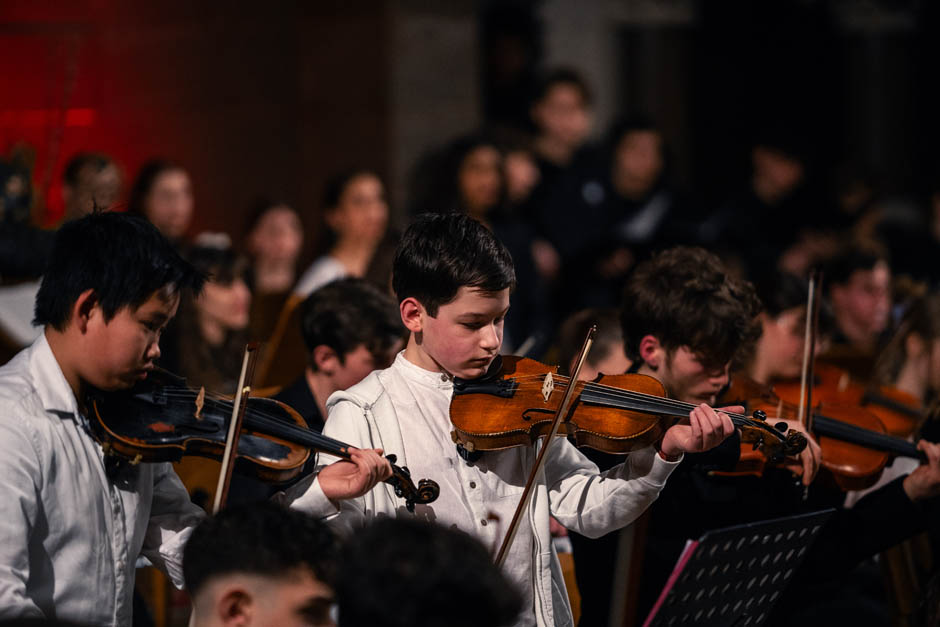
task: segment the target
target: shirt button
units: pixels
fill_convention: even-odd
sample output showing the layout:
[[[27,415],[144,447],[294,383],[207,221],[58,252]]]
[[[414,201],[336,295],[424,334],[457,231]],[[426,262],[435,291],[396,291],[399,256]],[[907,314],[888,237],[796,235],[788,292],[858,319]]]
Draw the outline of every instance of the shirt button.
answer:
[[[469,484],[469,486],[471,489],[476,488],[476,483],[472,481]]]
[[[486,519],[481,519],[481,525],[483,526],[487,526],[488,522]]]

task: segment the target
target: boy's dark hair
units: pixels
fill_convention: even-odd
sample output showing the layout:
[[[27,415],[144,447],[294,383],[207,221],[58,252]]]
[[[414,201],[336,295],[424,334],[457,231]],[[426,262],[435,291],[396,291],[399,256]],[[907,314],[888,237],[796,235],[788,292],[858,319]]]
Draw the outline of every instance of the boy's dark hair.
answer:
[[[464,214],[425,214],[418,216],[405,233],[396,251],[393,267],[393,289],[399,302],[410,297],[417,299],[432,317],[437,315],[439,307],[454,300],[461,287],[475,288],[487,293],[495,293],[507,288],[515,288],[515,273],[510,253],[491,231],[475,220]]]
[[[497,627],[513,624],[522,608],[521,596],[493,563],[482,544],[462,531],[414,520],[384,518],[377,520],[357,534],[343,549],[336,590],[341,626],[346,627]]]
[[[555,87],[561,85],[570,86],[579,91],[585,107],[591,107],[593,100],[592,93],[586,82],[579,72],[570,68],[556,68],[543,76],[536,86],[533,95],[532,103],[536,104],[544,100],[549,92]]]
[[[205,583],[215,577],[236,573],[242,573],[282,578],[299,568],[309,568],[316,579],[330,586],[334,584],[338,550],[334,536],[325,524],[302,512],[266,502],[228,508],[200,523],[193,532],[184,549],[183,572],[186,588],[194,597]]]
[[[36,298],[34,325],[51,325],[61,332],[69,320],[72,306],[83,291],[93,289],[107,321],[123,307],[137,308],[148,300],[153,293],[169,286],[174,291],[188,288],[198,293],[205,278],[179,255],[164,236],[146,220],[124,214],[105,212],[91,214],[63,225],[56,234],[52,253]]]
[[[612,347],[617,344],[622,345],[623,338],[618,315],[618,310],[614,308],[590,308],[574,313],[563,322],[560,329],[557,344],[558,348],[560,369],[567,374],[571,362],[579,353],[583,345],[586,334],[592,325],[597,325],[597,330],[593,344],[585,361],[594,367],[609,355]],[[604,373],[613,375],[623,373]]]
[[[347,278],[332,282],[313,292],[301,305],[301,328],[307,350],[311,355],[316,346],[325,345],[334,351],[342,364],[346,354],[363,344],[374,357],[386,353],[403,334],[404,330],[398,309],[391,298],[369,282],[358,278]],[[316,371],[316,365],[311,358],[310,365]]]
[[[823,279],[830,285],[844,285],[849,282],[854,272],[861,270],[866,271],[872,270],[879,262],[890,264],[887,252],[880,246],[874,243],[852,243],[843,248],[825,264]]]
[[[707,368],[720,368],[748,350],[761,333],[757,316],[761,308],[753,286],[748,282],[726,274],[727,270],[716,256],[700,248],[677,247],[663,251],[637,267],[625,287],[621,322],[627,357],[634,361],[641,359],[639,349],[641,339],[648,334],[656,337],[669,354],[681,347],[686,347],[696,355]]]

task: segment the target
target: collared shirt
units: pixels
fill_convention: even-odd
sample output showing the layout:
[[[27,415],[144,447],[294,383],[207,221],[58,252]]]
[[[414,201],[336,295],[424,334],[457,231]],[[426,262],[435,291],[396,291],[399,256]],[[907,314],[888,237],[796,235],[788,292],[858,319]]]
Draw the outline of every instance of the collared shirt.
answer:
[[[136,558],[142,554],[155,565],[166,570],[176,585],[182,585],[182,549],[192,530],[204,514],[189,501],[187,491],[168,463],[130,466],[112,481],[106,475],[102,447],[88,434],[87,423],[43,333],[39,338],[0,369],[0,501],[4,510],[0,520],[0,618],[24,616],[48,616],[96,625],[130,625]]]
[[[411,363],[400,353],[393,366],[402,377],[405,386],[388,389],[399,416],[408,416],[400,423],[412,477],[434,477],[441,487],[439,498],[428,506],[426,517],[431,521],[464,531],[476,537],[495,554],[501,543],[521,498],[528,475],[517,449],[486,452],[472,464],[459,456],[451,434],[454,427],[449,418],[453,387],[452,379],[446,375],[429,371]],[[536,625],[533,589],[533,536],[531,524],[520,524],[505,561],[505,573],[523,596],[525,608],[517,625],[532,626]]]

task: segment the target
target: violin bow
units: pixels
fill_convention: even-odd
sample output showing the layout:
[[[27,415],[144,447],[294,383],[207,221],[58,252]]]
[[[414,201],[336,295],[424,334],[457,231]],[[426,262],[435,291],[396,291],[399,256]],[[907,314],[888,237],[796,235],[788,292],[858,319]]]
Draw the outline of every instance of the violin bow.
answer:
[[[213,515],[219,512],[227,499],[235,461],[237,457],[237,449],[246,408],[251,389],[251,382],[257,360],[259,344],[254,341],[246,346],[235,397],[221,467],[212,510]]]
[[[593,343],[597,329],[596,325],[592,325],[587,334],[575,368],[570,377],[568,386],[553,420],[551,428],[531,470],[521,498],[496,557],[495,561],[496,567],[502,567],[522,519],[522,515],[530,502],[535,481],[547,458],[546,454],[559,430],[563,418],[566,414],[578,382],[578,376]]]
[[[801,373],[800,401],[798,411],[798,420],[810,434],[813,426],[812,393],[814,374],[815,349],[818,323],[820,272],[816,269],[812,269],[809,279],[805,329],[803,362]]]

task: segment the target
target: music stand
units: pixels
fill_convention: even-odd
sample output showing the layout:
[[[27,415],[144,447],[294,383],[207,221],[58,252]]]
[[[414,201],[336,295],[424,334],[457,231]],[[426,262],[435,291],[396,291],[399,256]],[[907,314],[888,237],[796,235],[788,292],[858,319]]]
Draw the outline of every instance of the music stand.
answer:
[[[720,529],[707,532],[697,541],[689,541],[643,627],[715,626],[757,627],[763,623],[819,532],[834,510],[827,510]]]

